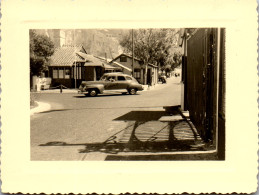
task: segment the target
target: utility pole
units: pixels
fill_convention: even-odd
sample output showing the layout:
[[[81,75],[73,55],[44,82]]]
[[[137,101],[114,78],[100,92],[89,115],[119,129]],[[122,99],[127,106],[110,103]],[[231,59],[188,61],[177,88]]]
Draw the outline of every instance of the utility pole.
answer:
[[[77,75],[77,65],[75,60],[74,74],[75,84],[75,90],[77,87],[77,77],[76,79]]]
[[[134,41],[133,28],[132,31],[132,75],[134,78]]]

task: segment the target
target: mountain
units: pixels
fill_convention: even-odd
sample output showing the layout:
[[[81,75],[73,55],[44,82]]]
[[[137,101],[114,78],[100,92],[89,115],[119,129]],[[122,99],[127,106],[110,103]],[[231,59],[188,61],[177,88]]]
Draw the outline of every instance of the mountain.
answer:
[[[129,31],[126,29],[46,29],[42,30],[36,30],[37,33],[46,35],[52,39],[55,45],[55,47],[59,47],[63,45],[63,44],[68,45],[83,45],[87,53],[98,56],[102,57],[106,57],[112,59],[122,53],[122,49],[119,43],[120,37],[125,33]]]

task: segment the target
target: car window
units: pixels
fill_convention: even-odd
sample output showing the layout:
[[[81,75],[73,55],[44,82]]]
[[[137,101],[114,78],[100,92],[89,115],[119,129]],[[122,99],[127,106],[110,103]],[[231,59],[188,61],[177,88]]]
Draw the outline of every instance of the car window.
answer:
[[[127,76],[126,75],[126,80],[132,80],[132,78]]]
[[[99,79],[104,81],[107,80],[107,75],[104,75]]]
[[[111,80],[115,81],[116,79],[116,77],[114,76],[107,76],[106,80],[109,81],[113,81]]]
[[[126,80],[124,76],[119,76],[117,77],[118,81],[125,81]]]

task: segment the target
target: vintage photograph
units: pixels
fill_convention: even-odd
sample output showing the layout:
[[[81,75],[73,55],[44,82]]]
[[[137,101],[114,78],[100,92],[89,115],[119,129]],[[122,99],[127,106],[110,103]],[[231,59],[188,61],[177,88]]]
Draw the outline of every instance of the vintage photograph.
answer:
[[[30,161],[131,161],[206,160],[220,161],[225,160],[225,77],[225,28],[160,28],[104,29],[29,29],[30,79]]]
[[[2,0],[1,5],[1,74],[0,78],[1,88],[1,189],[3,193],[22,194],[180,194],[209,194],[254,193],[258,186],[258,87],[257,62],[258,17],[256,1],[250,0],[227,1],[223,0],[212,1],[202,0],[151,0],[147,1],[127,0],[86,0],[53,1],[33,0]]]

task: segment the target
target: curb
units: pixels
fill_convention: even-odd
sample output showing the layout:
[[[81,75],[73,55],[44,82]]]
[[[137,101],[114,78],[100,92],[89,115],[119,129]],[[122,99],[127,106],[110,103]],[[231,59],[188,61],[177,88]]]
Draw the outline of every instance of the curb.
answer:
[[[64,93],[62,94],[71,93],[69,94],[73,93],[71,94],[78,93],[78,90],[64,90],[63,88],[62,93],[60,93],[60,89],[56,89],[54,90],[43,90],[35,92],[36,93],[46,93],[50,94],[51,93],[60,94]]]
[[[51,107],[50,104],[42,102],[37,102],[37,101],[35,102],[39,105],[38,106],[30,110],[30,115],[34,115],[33,114],[42,112],[50,110]]]

